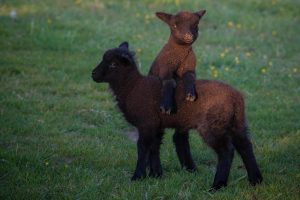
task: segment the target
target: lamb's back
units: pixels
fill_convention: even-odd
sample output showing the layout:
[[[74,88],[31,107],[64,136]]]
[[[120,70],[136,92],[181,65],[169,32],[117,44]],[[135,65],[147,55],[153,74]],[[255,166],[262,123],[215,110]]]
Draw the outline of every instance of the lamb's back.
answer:
[[[127,109],[130,114],[126,117],[129,122],[136,126],[148,127],[150,125],[155,127],[162,126],[162,128],[173,128],[186,129],[197,128],[199,124],[204,124],[209,123],[213,125],[217,124],[221,127],[220,123],[224,123],[224,127],[231,120],[234,114],[234,107],[236,104],[237,98],[239,100],[243,99],[242,95],[236,90],[227,84],[221,82],[208,80],[200,80],[196,81],[196,88],[198,96],[196,101],[192,102],[186,101],[184,89],[182,81],[179,81],[175,92],[175,96],[176,112],[170,115],[162,114],[160,113],[159,106],[161,86],[161,82],[157,76],[145,76],[137,83],[128,96],[127,101]]]

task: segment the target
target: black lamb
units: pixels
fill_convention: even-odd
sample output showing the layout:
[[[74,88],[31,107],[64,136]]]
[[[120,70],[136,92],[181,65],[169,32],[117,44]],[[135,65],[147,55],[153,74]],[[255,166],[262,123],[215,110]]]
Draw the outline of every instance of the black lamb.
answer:
[[[146,168],[150,168],[149,176],[154,177],[160,177],[162,174],[162,170],[159,153],[160,145],[165,128],[172,128],[176,129],[173,139],[178,157],[182,167],[192,171],[196,169],[195,165],[190,152],[190,148],[188,138],[188,131],[191,129],[196,129],[208,145],[213,148],[218,157],[215,177],[211,188],[215,190],[227,185],[227,181],[234,153],[235,148],[240,155],[246,168],[250,185],[256,185],[262,181],[262,176],[258,168],[251,144],[247,132],[247,126],[245,116],[244,99],[240,92],[228,85],[217,81],[199,80],[194,83],[199,96],[195,102],[190,102],[185,100],[184,82],[179,81],[175,92],[175,100],[177,108],[177,112],[172,115],[165,115],[160,112],[159,107],[162,83],[157,76],[144,76],[139,73],[133,56],[128,48],[128,43],[124,42],[119,47],[106,51],[100,64],[93,70],[92,75],[93,80],[97,82],[107,82],[115,95],[120,109],[124,114],[126,120],[137,128],[139,132],[139,136],[137,144],[138,156],[136,168],[132,180],[136,180],[146,176]]]

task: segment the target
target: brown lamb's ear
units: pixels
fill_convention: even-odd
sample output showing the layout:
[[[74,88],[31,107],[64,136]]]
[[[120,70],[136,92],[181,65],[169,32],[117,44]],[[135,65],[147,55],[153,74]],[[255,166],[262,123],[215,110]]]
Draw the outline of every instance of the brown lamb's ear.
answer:
[[[170,14],[165,13],[161,12],[156,12],[156,16],[166,23],[169,24],[170,24],[171,19],[172,15]]]
[[[199,17],[200,20],[202,17],[203,17],[206,12],[206,10],[200,10],[200,11],[193,13]]]

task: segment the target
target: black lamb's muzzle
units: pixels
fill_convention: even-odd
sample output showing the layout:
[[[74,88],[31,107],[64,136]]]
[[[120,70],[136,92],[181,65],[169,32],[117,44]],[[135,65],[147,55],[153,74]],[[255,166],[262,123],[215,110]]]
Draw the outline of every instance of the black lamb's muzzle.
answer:
[[[103,81],[102,78],[103,80],[103,74],[102,76],[103,72],[102,71],[104,70],[99,69],[98,65],[92,72],[92,78],[95,82],[99,83]]]
[[[92,73],[92,78],[95,82],[100,83],[102,81],[100,79],[93,74]]]

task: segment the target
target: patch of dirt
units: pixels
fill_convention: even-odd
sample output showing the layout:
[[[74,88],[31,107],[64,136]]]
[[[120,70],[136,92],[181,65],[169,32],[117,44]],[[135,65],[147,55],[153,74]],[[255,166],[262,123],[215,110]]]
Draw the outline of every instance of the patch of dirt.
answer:
[[[136,143],[138,139],[138,135],[139,137],[137,129],[133,129],[128,131],[127,130],[124,134],[128,137],[128,139]]]

